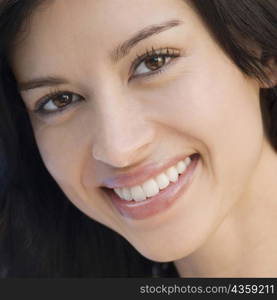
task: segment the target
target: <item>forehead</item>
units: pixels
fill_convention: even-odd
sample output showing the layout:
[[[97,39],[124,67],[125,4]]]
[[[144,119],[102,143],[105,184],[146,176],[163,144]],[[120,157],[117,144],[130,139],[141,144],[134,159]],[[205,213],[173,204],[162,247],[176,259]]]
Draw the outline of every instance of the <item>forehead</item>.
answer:
[[[107,53],[119,44],[118,43],[128,38],[141,29],[152,24],[159,24],[166,21],[174,19],[183,20],[187,27],[193,24],[195,17],[191,10],[184,0],[100,0],[52,0],[43,2],[35,11],[32,15],[29,23],[29,27],[24,39],[20,42],[14,51],[12,60],[17,69],[22,69],[31,64],[45,67],[45,57],[47,57],[49,67],[59,61],[59,64],[65,62],[84,59],[84,64],[87,64],[87,57],[93,53],[96,59],[102,57],[103,52]]]
[[[96,25],[117,25],[116,28],[125,31],[128,25],[137,24],[143,24],[150,20],[157,21],[163,16],[175,14],[180,16],[180,11],[184,12],[186,0],[127,0],[77,0],[44,0],[42,3],[41,8],[36,10],[36,12],[33,16],[33,25],[46,28],[50,26],[57,26],[57,29],[66,26],[81,28],[83,30],[88,29],[94,31]]]

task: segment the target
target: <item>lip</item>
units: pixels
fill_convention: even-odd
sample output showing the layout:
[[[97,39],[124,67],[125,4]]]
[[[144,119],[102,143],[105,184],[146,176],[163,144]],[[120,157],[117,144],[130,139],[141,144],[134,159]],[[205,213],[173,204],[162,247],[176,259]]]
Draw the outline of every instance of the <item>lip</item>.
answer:
[[[104,188],[105,193],[109,197],[111,201],[114,206],[122,216],[133,219],[138,220],[148,218],[168,209],[170,207],[184,194],[189,187],[192,181],[194,173],[200,159],[200,154],[195,154],[191,156],[192,160],[190,164],[184,173],[180,175],[177,182],[171,182],[168,187],[161,191],[156,195],[145,200],[136,202],[137,201],[129,201],[121,199],[114,191],[113,189]]]
[[[142,166],[130,172],[118,175],[117,176],[108,178],[102,181],[100,186],[106,188],[112,189],[117,188],[130,187],[134,186],[139,185],[151,178],[155,177],[159,174],[178,163],[180,161],[185,159],[190,156],[191,156],[197,153],[192,153],[185,155],[180,155],[174,158],[160,164],[152,163]]]

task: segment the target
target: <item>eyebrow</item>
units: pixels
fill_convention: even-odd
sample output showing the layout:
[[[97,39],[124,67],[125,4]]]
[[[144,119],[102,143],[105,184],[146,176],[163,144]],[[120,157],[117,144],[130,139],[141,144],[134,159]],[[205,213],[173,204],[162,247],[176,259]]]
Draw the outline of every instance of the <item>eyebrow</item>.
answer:
[[[162,23],[156,24],[151,25],[144,28],[136,33],[130,38],[115,48],[110,54],[111,61],[116,64],[120,60],[129,54],[132,48],[140,42],[152,36],[180,25],[182,21],[174,19]],[[26,91],[43,87],[49,87],[61,85],[69,83],[68,81],[64,79],[59,77],[48,76],[46,77],[41,77],[29,80],[25,82],[18,82],[18,87],[20,91]]]
[[[136,33],[136,34],[126,41],[124,42],[111,52],[111,58],[114,63],[116,63],[130,52],[131,49],[141,41],[146,39],[152,36],[160,33],[166,30],[170,29],[179,25],[183,23],[179,20],[177,20],[173,19],[159,24],[150,25]]]
[[[20,91],[25,91],[38,88],[44,87],[48,86],[48,87],[61,85],[69,83],[68,82],[68,81],[62,78],[56,77],[46,76],[48,77],[41,77],[29,80],[29,81],[24,82],[20,82],[17,84]]]

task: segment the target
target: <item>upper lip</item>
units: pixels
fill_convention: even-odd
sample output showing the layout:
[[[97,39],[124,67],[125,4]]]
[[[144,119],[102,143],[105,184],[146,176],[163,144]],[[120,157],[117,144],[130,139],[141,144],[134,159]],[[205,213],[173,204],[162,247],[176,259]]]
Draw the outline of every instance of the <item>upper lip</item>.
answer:
[[[107,178],[103,180],[101,186],[112,189],[117,188],[129,187],[139,185],[151,178],[161,173],[177,163],[178,161],[183,160],[188,157],[195,153],[190,153],[192,154],[182,155],[176,156],[176,157],[165,162],[157,164],[151,163],[141,166],[130,172]]]

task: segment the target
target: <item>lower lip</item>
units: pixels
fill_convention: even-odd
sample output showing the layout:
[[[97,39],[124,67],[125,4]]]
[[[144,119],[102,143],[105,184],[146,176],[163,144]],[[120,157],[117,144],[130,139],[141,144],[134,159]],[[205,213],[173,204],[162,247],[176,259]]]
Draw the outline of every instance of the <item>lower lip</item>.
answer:
[[[138,220],[147,218],[153,216],[166,210],[173,205],[178,198],[186,192],[192,181],[192,178],[200,157],[198,154],[193,154],[195,155],[191,156],[192,160],[190,164],[186,170],[183,174],[179,175],[177,182],[171,182],[166,189],[160,191],[157,195],[138,202],[134,201],[129,201],[123,200],[115,193],[113,189],[105,189],[114,206],[119,212],[122,216]]]

